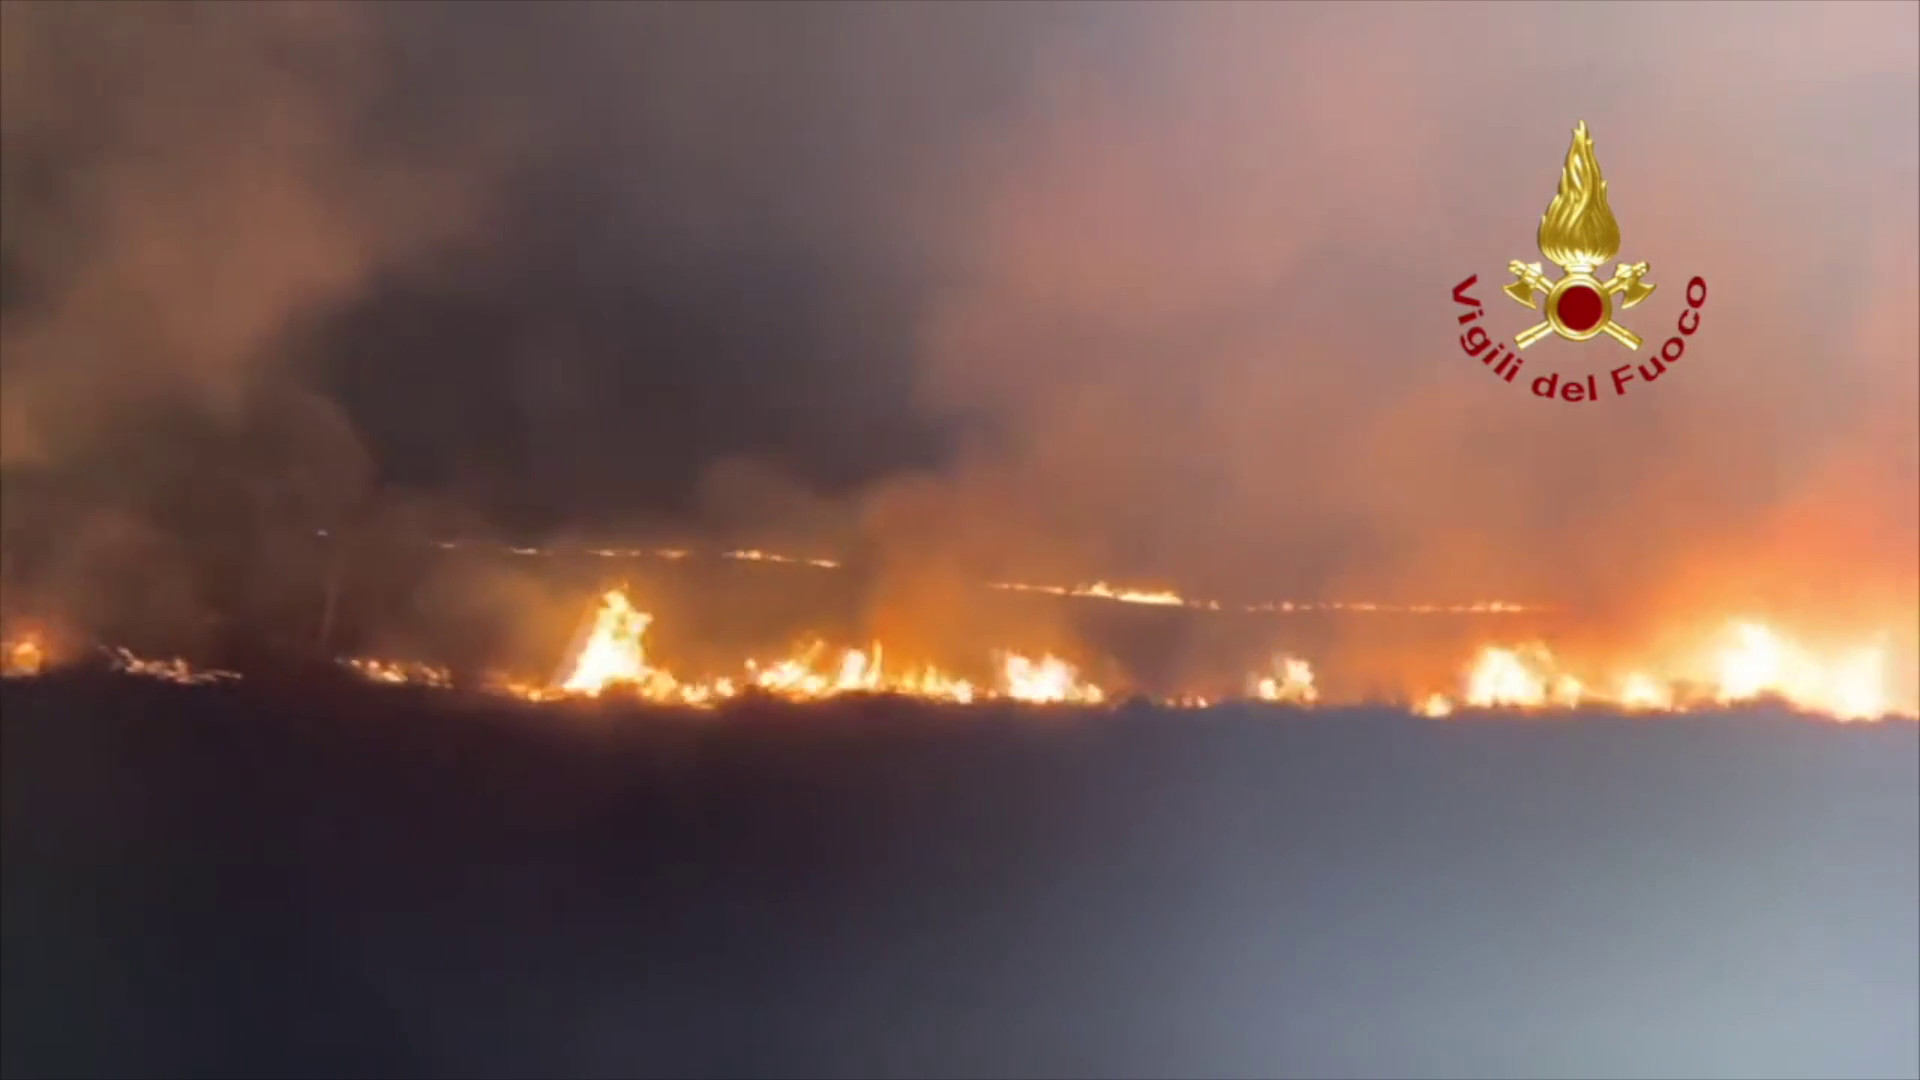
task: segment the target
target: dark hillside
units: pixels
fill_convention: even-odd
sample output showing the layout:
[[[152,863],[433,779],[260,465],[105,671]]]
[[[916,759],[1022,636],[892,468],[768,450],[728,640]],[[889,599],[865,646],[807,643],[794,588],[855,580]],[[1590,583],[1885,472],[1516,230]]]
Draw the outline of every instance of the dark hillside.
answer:
[[[1760,712],[1690,719],[1426,722],[1357,711],[1070,714],[865,702],[684,717],[600,708],[520,709],[438,693],[385,692],[332,682],[187,688],[93,677],[7,684],[4,701],[6,1075],[1499,1075],[1913,1075],[1920,1064],[1920,733],[1913,724],[1843,727]]]

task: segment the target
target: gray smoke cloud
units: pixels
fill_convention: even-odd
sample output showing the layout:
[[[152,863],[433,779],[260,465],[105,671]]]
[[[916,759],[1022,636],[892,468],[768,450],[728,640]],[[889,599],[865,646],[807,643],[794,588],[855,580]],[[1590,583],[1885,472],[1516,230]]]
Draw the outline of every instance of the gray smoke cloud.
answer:
[[[697,535],[848,551],[863,568],[870,628],[939,645],[1006,629],[974,600],[981,577],[1145,579],[1215,596],[1539,600],[1576,608],[1594,648],[1720,611],[1779,615],[1818,631],[1890,628],[1905,649],[1920,605],[1916,344],[1916,26],[1910,7],[1836,4],[1758,8],[1377,6],[586,5],[542,8],[11,5],[4,12],[4,443],[9,521],[57,522],[63,550],[103,531],[77,577],[212,549],[163,520],[190,487],[246,522],[374,520],[410,529],[533,522],[560,535]],[[1649,340],[1639,352],[1547,341],[1528,352],[1528,371],[1596,372],[1652,355],[1697,274],[1712,294],[1683,364],[1620,399],[1549,406],[1460,354],[1450,289],[1471,273],[1499,337],[1528,320],[1496,291],[1508,259],[1529,260],[1576,119],[1592,128],[1628,258],[1649,260],[1659,291],[1625,321]],[[248,527],[221,557],[285,579]],[[172,575],[203,595],[209,568]]]
[[[230,595],[271,611],[304,576],[287,572],[309,561],[287,543],[347,514],[365,492],[373,466],[343,410],[301,380],[297,340],[306,325],[355,300],[382,271],[469,227],[475,191],[436,163],[381,153],[360,135],[381,88],[377,49],[355,9],[320,5],[7,5],[3,10],[0,195],[6,302],[0,337],[0,461],[7,469],[5,547],[27,585],[26,605],[65,607],[89,623],[132,614],[135,622],[190,635],[214,613],[240,614]]]
[[[19,291],[7,317],[5,461],[30,463],[73,453],[153,399],[179,395],[228,419],[241,412],[262,368],[284,365],[287,337],[301,319],[351,300],[378,270],[464,225],[466,201],[457,178],[377,153],[359,134],[379,86],[365,30],[353,9],[325,5],[148,6],[16,4],[5,8],[6,235],[10,284]]]
[[[1819,632],[1867,627],[1890,634],[1912,694],[1920,521],[1915,338],[1917,64],[1914,11],[1887,7],[1642,8],[1629,20],[1593,6],[1522,10],[1433,5],[1344,10],[1194,5],[1155,9],[1140,49],[1054,57],[1035,107],[983,151],[963,236],[964,283],[942,291],[922,325],[922,387],[929,401],[987,412],[1006,436],[966,457],[938,500],[904,489],[912,529],[1002,553],[1060,553],[1060,563],[1177,581],[1203,594],[1524,598],[1572,605],[1593,648],[1736,612],[1778,617]],[[1533,349],[1519,385],[1500,384],[1459,350],[1450,288],[1475,272],[1496,335],[1509,338],[1533,317],[1498,293],[1508,259],[1535,260],[1534,236],[1577,118],[1593,129],[1629,258],[1650,260],[1661,291],[1624,319],[1649,340],[1639,351],[1549,341]],[[1550,369],[1582,375],[1650,357],[1668,335],[1692,275],[1710,284],[1703,329],[1661,381],[1590,405],[1546,404],[1527,395],[1527,380]]]

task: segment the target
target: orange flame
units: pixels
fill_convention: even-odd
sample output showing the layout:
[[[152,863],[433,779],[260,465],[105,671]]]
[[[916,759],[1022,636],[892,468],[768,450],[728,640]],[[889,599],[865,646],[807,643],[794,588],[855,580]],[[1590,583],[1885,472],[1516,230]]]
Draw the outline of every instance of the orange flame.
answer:
[[[1303,705],[1316,703],[1319,696],[1311,667],[1306,660],[1288,656],[1276,658],[1275,666],[1276,674],[1259,676],[1254,682],[1254,696],[1261,701],[1290,703]]]
[[[1727,630],[1728,641],[1713,654],[1703,670],[1674,666],[1674,677],[1665,682],[1639,669],[1610,682],[1619,689],[1611,694],[1593,691],[1538,642],[1518,647],[1483,647],[1466,673],[1462,697],[1470,707],[1515,709],[1572,708],[1586,702],[1612,705],[1631,711],[1666,711],[1707,703],[1735,704],[1772,696],[1801,709],[1842,721],[1877,720],[1890,715],[1920,715],[1920,708],[1897,709],[1890,701],[1884,649],[1865,646],[1824,658],[1791,642],[1771,628],[1756,622],[1734,622]],[[1452,710],[1452,700],[1437,692],[1424,701],[1418,710],[1427,715],[1445,715]],[[1684,698],[1678,688],[1688,684],[1704,685],[1707,691]]]
[[[30,631],[15,640],[0,642],[0,677],[11,678],[31,678],[42,674],[46,667],[48,658],[45,644],[39,633]]]
[[[1074,666],[1050,654],[1036,660],[1017,654],[1009,654],[1004,657],[1002,670],[1006,696],[1015,700],[1042,704],[1061,703],[1098,704],[1107,696],[1100,688],[1081,681]]]
[[[1662,677],[1643,669],[1584,679],[1541,643],[1483,646],[1464,669],[1458,691],[1434,690],[1416,697],[1412,712],[1429,717],[1450,716],[1461,706],[1533,713],[1574,709],[1589,703],[1637,712],[1665,712],[1702,705],[1744,702],[1771,695],[1810,712],[1840,720],[1867,720],[1895,714],[1920,716],[1920,708],[1890,709],[1883,649],[1856,649],[1824,662],[1760,623],[1740,622],[1729,627],[1729,641],[1700,665],[1668,664]],[[999,699],[1049,704],[1095,705],[1112,699],[1107,689],[1082,679],[1074,665],[1059,656],[1000,651],[995,680],[984,686],[931,667],[896,672],[887,668],[881,643],[834,653],[819,642],[772,662],[746,661],[741,675],[682,680],[648,662],[643,639],[652,617],[634,607],[624,590],[613,589],[599,597],[588,631],[559,677],[546,687],[495,679],[492,688],[531,701],[598,696],[615,689],[652,702],[711,707],[750,692],[793,701],[825,699],[848,694],[888,694],[957,703]],[[1268,670],[1248,676],[1248,696],[1253,700],[1309,706],[1324,703],[1311,664],[1304,658],[1277,654]],[[353,661],[348,665],[372,681],[445,686],[449,682],[441,668],[388,661]],[[1160,703],[1185,708],[1207,708],[1214,698],[1181,692]],[[1683,695],[1682,686],[1706,686],[1706,690]]]
[[[1876,720],[1894,716],[1920,719],[1920,702],[1896,699],[1886,646],[1864,642],[1826,650],[1806,646],[1764,623],[1748,620],[1729,623],[1695,655],[1672,654],[1627,668],[1584,668],[1557,656],[1542,643],[1488,644],[1474,654],[1454,687],[1415,687],[1412,711],[1425,716],[1450,716],[1462,707],[1538,714],[1596,704],[1637,712],[1665,712],[1773,698],[1811,714],[1843,721]],[[1061,656],[998,650],[989,677],[978,682],[933,667],[889,668],[882,644],[835,650],[819,642],[768,663],[752,659],[730,674],[682,680],[649,660],[645,638],[654,617],[636,607],[623,587],[599,594],[579,638],[555,678],[540,684],[492,676],[486,688],[532,702],[597,697],[614,692],[657,703],[711,707],[750,693],[799,702],[856,694],[896,695],[962,704],[996,699],[1060,705],[1098,705],[1114,699],[1109,689],[1084,679],[1073,663]],[[1312,707],[1323,703],[1324,692],[1308,659],[1281,654],[1245,680],[1247,698]],[[236,672],[195,668],[183,659],[148,660],[120,647],[102,650],[112,671],[192,685],[240,679]],[[447,669],[416,661],[341,657],[341,666],[374,683],[446,688],[454,683]],[[0,673],[11,679],[38,676],[54,666],[46,638],[35,630],[0,640]],[[1131,591],[1098,583],[1066,593],[1148,604],[1193,603],[1166,591]],[[1217,699],[1183,691],[1161,701],[1184,708],[1206,708]]]
[[[889,674],[882,665],[883,651],[877,643],[869,650],[845,649],[834,664],[821,668],[824,646],[815,644],[788,658],[766,663],[748,659],[742,678],[724,676],[685,682],[647,662],[643,639],[653,617],[635,608],[622,588],[601,595],[589,632],[564,674],[552,688],[531,688],[510,682],[497,682],[495,687],[533,701],[572,696],[596,697],[616,689],[648,701],[698,706],[714,705],[750,692],[791,700],[815,700],[848,694],[893,694],[962,703],[972,702],[978,693],[972,683],[928,666]]]
[[[107,651],[110,667],[119,673],[183,685],[202,685],[239,680],[243,677],[237,672],[218,669],[196,669],[186,660],[179,658],[153,660],[141,658],[125,648],[115,647]]]
[[[451,674],[446,668],[419,662],[354,657],[341,659],[338,663],[369,681],[390,685],[410,685],[443,688],[451,687],[453,683]]]

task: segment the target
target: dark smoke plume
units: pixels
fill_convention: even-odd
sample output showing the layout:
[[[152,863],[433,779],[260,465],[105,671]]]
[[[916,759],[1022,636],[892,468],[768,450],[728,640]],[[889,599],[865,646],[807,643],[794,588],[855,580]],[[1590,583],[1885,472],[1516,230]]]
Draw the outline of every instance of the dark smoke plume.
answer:
[[[1594,8],[1022,5],[133,6],[6,5],[1,264],[8,589],[200,618],[233,607],[315,610],[342,557],[310,552],[313,527],[375,538],[452,525],[501,536],[662,538],[830,549],[855,564],[869,628],[938,647],[983,634],[1077,634],[981,608],[980,578],[1141,580],[1223,597],[1538,601],[1581,612],[1571,643],[1602,651],[1736,612],[1779,618],[1816,632],[1888,631],[1908,657],[1920,598],[1920,387],[1916,387],[1916,25],[1906,5],[1645,9],[1623,21]],[[1702,331],[1661,381],[1591,405],[1547,404],[1490,376],[1458,351],[1449,289],[1473,272],[1501,336],[1525,324],[1494,276],[1531,247],[1576,119],[1592,131],[1627,258],[1649,260],[1659,291],[1628,320],[1648,347],[1536,345],[1528,370],[1605,371],[1658,348],[1694,274],[1711,283]]]

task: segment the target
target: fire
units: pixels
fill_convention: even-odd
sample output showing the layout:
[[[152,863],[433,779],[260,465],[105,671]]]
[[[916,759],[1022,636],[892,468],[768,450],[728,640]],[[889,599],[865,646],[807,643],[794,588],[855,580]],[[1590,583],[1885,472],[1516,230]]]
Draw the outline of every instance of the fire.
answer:
[[[1584,684],[1575,677],[1562,674],[1555,679],[1550,695],[1551,701],[1556,705],[1566,708],[1576,708],[1587,695]]]
[[[652,615],[635,610],[623,590],[613,589],[602,595],[590,633],[573,664],[571,671],[558,688],[565,693],[596,697],[614,685],[643,686],[654,680],[655,674],[646,662],[643,638],[652,621]]]
[[[1634,711],[1662,711],[1707,704],[1729,705],[1773,696],[1796,707],[1844,721],[1877,719],[1893,714],[1883,648],[1861,648],[1825,659],[1795,644],[1770,627],[1753,621],[1730,624],[1725,642],[1702,667],[1675,666],[1664,681],[1641,669],[1601,684],[1618,687],[1613,693],[1598,692],[1568,670],[1542,645],[1536,643],[1515,647],[1489,646],[1482,649],[1464,674],[1463,701],[1473,707],[1518,709],[1573,708],[1584,702],[1608,704]],[[1436,692],[1415,709],[1425,715],[1445,715],[1452,711],[1452,700]],[[1678,688],[1691,685],[1706,687],[1703,692],[1683,694]]]
[[[957,704],[970,704],[982,695],[970,681],[951,676],[934,668],[929,667],[916,670],[888,683],[889,692],[911,697],[951,702]]]
[[[1808,646],[1764,622],[1742,619],[1703,637],[1700,650],[1640,656],[1631,667],[1591,666],[1557,655],[1542,642],[1488,643],[1473,653],[1454,686],[1410,686],[1413,713],[1442,718],[1464,709],[1548,713],[1592,705],[1661,713],[1776,699],[1807,713],[1849,722],[1897,716],[1920,718],[1920,703],[1896,698],[1897,676],[1884,643],[1853,643],[1839,647]],[[879,641],[848,649],[814,641],[783,657],[749,659],[733,670],[683,679],[649,658],[646,637],[656,621],[620,586],[598,595],[574,647],[554,677],[540,683],[494,675],[483,680],[484,689],[533,703],[619,695],[657,704],[710,708],[748,696],[810,702],[850,695],[889,695],[958,704],[997,701],[1093,707],[1115,700],[1114,690],[1091,681],[1067,657],[1002,649],[986,653],[978,680],[935,667],[895,664]],[[1246,699],[1318,707],[1327,695],[1307,658],[1277,653],[1244,681]],[[110,671],[192,685],[239,679],[236,672],[195,668],[184,659],[148,660],[118,647],[100,647]],[[442,688],[454,685],[448,669],[407,660],[341,657],[338,664],[372,683]],[[11,679],[41,675],[55,666],[47,640],[38,630],[0,640],[0,673]],[[1097,583],[1070,593],[1144,604],[1195,604],[1169,591],[1134,591]],[[1181,708],[1209,708],[1220,699],[1183,689],[1158,703]]]
[[[30,678],[42,674],[47,665],[47,651],[44,642],[37,633],[30,632],[13,641],[0,641],[0,677],[11,678]]]
[[[1732,641],[1718,656],[1718,700],[1725,703],[1746,701],[1770,694],[1847,721],[1878,718],[1888,712],[1883,651],[1877,648],[1861,648],[1842,658],[1826,662],[1782,638],[1769,627],[1754,622],[1739,622],[1730,627]]]
[[[1548,607],[1498,600],[1487,600],[1464,603],[1407,603],[1372,601],[1329,601],[1291,600],[1235,603],[1212,599],[1188,597],[1173,589],[1118,585],[1098,579],[1090,584],[1060,585],[1002,581],[984,583],[987,589],[1153,606],[1180,607],[1195,611],[1285,614],[1327,612],[1439,615],[1469,615],[1539,613],[1553,610]],[[680,560],[714,557],[724,560],[834,570],[847,569],[843,560],[827,557],[794,555],[756,548],[731,549],[703,556],[687,548],[637,548],[601,547],[569,548],[507,546],[495,548],[513,556],[555,558],[581,554],[599,558]],[[433,543],[443,551],[468,550],[491,545],[443,538]],[[316,534],[324,538],[331,534],[321,529]]]
[[[966,704],[982,695],[971,682],[932,667],[908,668],[894,674],[884,667],[882,646],[844,650],[832,662],[822,664],[828,650],[818,642],[787,658],[765,663],[749,659],[740,677],[726,676],[684,681],[648,663],[643,639],[653,617],[635,608],[623,589],[613,589],[601,596],[589,632],[564,676],[552,687],[533,687],[500,680],[494,688],[528,700],[540,701],[573,696],[598,697],[615,689],[652,702],[696,706],[716,705],[750,692],[793,701],[816,700],[851,694],[889,694]],[[1099,701],[1097,688],[1091,692],[1069,679],[1074,696],[1060,700]]]
[[[116,647],[106,651],[111,669],[125,674],[183,685],[205,685],[242,679],[240,673],[218,669],[196,669],[184,659],[176,658],[153,660],[140,658],[125,648]]]
[[[1216,610],[1218,606],[1212,602],[1190,600],[1171,590],[1140,589],[1111,585],[1105,582],[1097,581],[1091,584],[1070,586],[1034,584],[1017,582],[990,582],[987,587],[992,590],[1041,594],[1071,598],[1088,598],[1154,606],[1169,606]]]
[[[242,679],[238,672],[209,668],[200,670],[183,658],[151,659],[140,657],[126,647],[99,647],[97,652],[107,669],[117,673],[185,685],[204,685]],[[8,679],[29,679],[48,674],[57,664],[45,636],[36,630],[30,630],[16,638],[0,640],[0,675]]]
[[[747,664],[751,685],[762,692],[792,699],[816,699],[851,693],[881,693],[888,687],[882,677],[881,654],[878,645],[874,646],[871,660],[867,652],[857,649],[844,650],[837,664],[826,670],[818,670],[815,664],[824,647],[816,644],[803,652],[801,656],[780,661],[763,667],[750,659]],[[731,688],[731,680],[721,679],[717,688],[723,692]]]
[[[1199,606],[1217,608],[1217,603],[1189,601],[1173,590],[1156,590],[1136,589],[1110,585],[1105,582],[1097,581],[1090,585],[1069,590],[1068,595],[1076,597],[1107,599],[1121,602],[1155,606]]]
[[[1546,660],[1543,649],[1532,647],[1520,650],[1489,647],[1484,649],[1469,672],[1465,697],[1468,704],[1480,707],[1507,706],[1537,706],[1545,703],[1547,696],[1547,679],[1538,669]]]
[[[1141,588],[1115,585],[1102,581],[1070,586],[1000,581],[988,583],[987,588],[998,591],[1038,594],[1075,599],[1092,599],[1140,605],[1176,607],[1208,612],[1236,612],[1246,614],[1287,614],[1324,612],[1440,615],[1541,613],[1550,608],[1497,600],[1453,604],[1380,602],[1376,601],[1271,601],[1235,604],[1213,599],[1187,597],[1174,590]]]
[[[1261,701],[1301,704],[1314,704],[1320,696],[1314,685],[1314,675],[1307,660],[1286,656],[1276,658],[1275,675],[1262,675],[1254,681],[1254,696]]]
[[[415,685],[439,688],[452,687],[452,675],[446,668],[419,662],[386,660],[371,658],[342,658],[338,663],[369,681],[390,685]]]
[[[1883,654],[1879,648],[1862,650],[1835,667],[1829,692],[1828,705],[1834,715],[1843,720],[1873,719],[1886,715],[1890,709],[1884,689]]]
[[[1780,644],[1768,627],[1742,622],[1733,628],[1736,643],[1722,652],[1719,665],[1720,697],[1722,701],[1736,701],[1750,699],[1764,691],[1778,686],[1782,678],[1785,658]]]
[[[1483,646],[1464,669],[1458,692],[1434,691],[1417,697],[1410,711],[1425,717],[1449,717],[1458,707],[1544,712],[1597,704],[1638,712],[1670,712],[1691,707],[1736,704],[1772,696],[1811,713],[1847,722],[1920,713],[1916,708],[1896,709],[1891,702],[1885,648],[1865,646],[1823,658],[1760,622],[1729,623],[1719,646],[1700,665],[1670,664],[1661,676],[1643,668],[1587,680],[1541,643]],[[563,676],[545,687],[495,679],[490,688],[530,701],[599,696],[616,688],[650,702],[710,707],[749,693],[793,701],[823,700],[844,695],[894,695],[961,704],[998,699],[1047,704],[1097,705],[1113,699],[1108,690],[1083,679],[1073,663],[1051,654],[998,653],[996,678],[985,686],[932,667],[890,670],[881,643],[834,652],[817,642],[771,663],[748,659],[740,675],[684,681],[648,663],[643,639],[653,617],[635,608],[623,589],[612,589],[599,598],[588,633]],[[1248,695],[1252,700],[1309,706],[1323,703],[1312,666],[1305,658],[1277,653],[1267,670],[1248,676]],[[342,664],[373,682],[444,687],[452,684],[446,669],[400,661],[350,659]],[[193,682],[239,677],[227,672],[194,672],[181,661],[141,661],[118,649],[115,667],[129,673]],[[34,637],[5,645],[10,677],[42,670],[44,649]],[[1169,707],[1203,709],[1218,703],[1210,696],[1181,692],[1159,702]]]
[[[720,557],[724,559],[740,561],[766,562],[791,565],[802,565],[820,569],[839,569],[841,564],[837,560],[815,557],[803,557],[791,556],[754,549],[724,551]],[[685,552],[678,553],[683,557]]]
[[[1006,695],[1014,700],[1037,703],[1068,703],[1095,704],[1104,700],[1106,695],[1099,687],[1081,682],[1073,665],[1049,654],[1036,661],[1020,654],[1009,654],[1004,657],[1002,670]]]
[[[1576,671],[1541,642],[1483,646],[1464,668],[1459,687],[1417,695],[1411,711],[1426,717],[1449,717],[1461,706],[1535,713],[1574,709],[1590,703],[1639,712],[1660,712],[1777,697],[1801,709],[1841,720],[1868,720],[1893,715],[1884,648],[1859,648],[1824,659],[1761,622],[1730,623],[1720,648],[1703,653],[1704,661],[1625,671]],[[489,688],[532,702],[597,697],[616,691],[653,703],[711,707],[750,694],[792,701],[822,700],[847,695],[894,695],[960,704],[994,700],[1094,706],[1113,700],[1109,690],[1084,679],[1073,663],[1057,655],[999,651],[992,680],[981,684],[930,666],[893,670],[880,643],[835,651],[818,641],[774,661],[747,660],[737,674],[683,680],[648,661],[645,640],[654,618],[635,606],[624,589],[616,587],[598,597],[588,628],[560,676],[544,686],[494,678]],[[1281,653],[1246,681],[1252,700],[1307,705],[1323,703],[1310,661]],[[445,670],[430,665],[363,659],[342,662],[373,682],[442,686],[452,683]],[[192,682],[235,676],[230,673],[193,673],[180,662],[135,661],[122,650],[121,670]],[[1216,702],[1211,697],[1182,692],[1160,703],[1180,708],[1206,708]]]
[[[1641,672],[1631,672],[1623,678],[1617,699],[1618,703],[1625,708],[1636,711],[1665,711],[1672,708],[1673,696],[1670,689],[1658,683],[1650,676]]]

